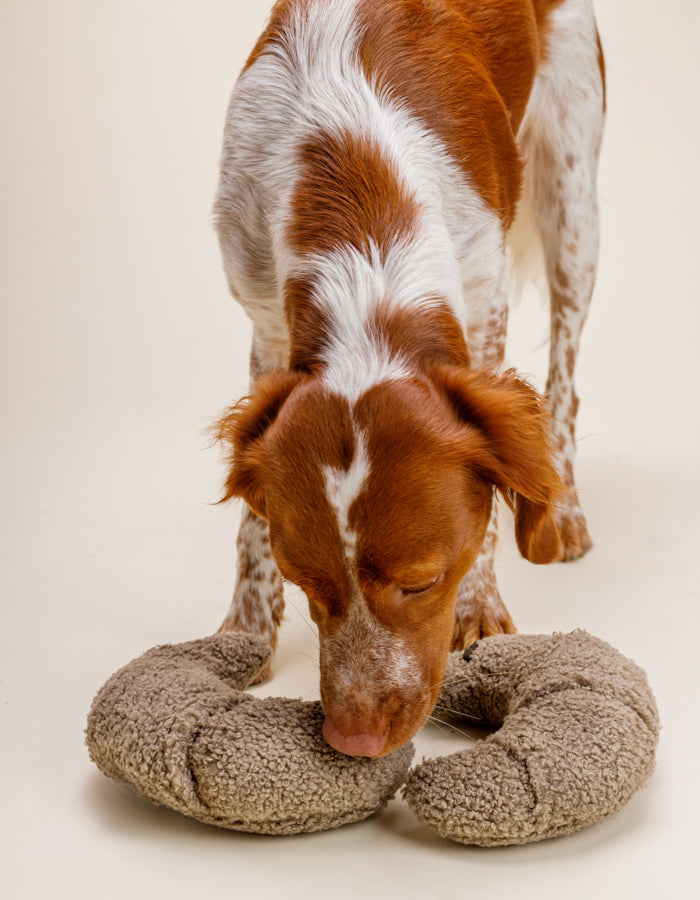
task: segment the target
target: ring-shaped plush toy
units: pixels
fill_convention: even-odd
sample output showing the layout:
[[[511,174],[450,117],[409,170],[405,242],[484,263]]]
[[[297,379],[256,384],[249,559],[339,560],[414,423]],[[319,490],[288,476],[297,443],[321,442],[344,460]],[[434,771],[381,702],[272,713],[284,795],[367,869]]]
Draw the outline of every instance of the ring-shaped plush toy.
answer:
[[[575,832],[619,810],[651,774],[659,731],[658,711],[644,672],[610,645],[582,630],[567,634],[497,636],[483,639],[464,653],[452,653],[438,705],[499,729],[464,751],[428,760],[412,769],[403,795],[420,821],[455,841],[483,846],[518,844]]]
[[[153,648],[112,676],[96,696],[88,717],[87,742],[92,759],[107,776],[129,783],[146,798],[208,823],[240,831],[286,834],[324,830],[368,817],[386,804],[406,777],[413,753],[411,744],[377,759],[347,757],[329,748],[321,734],[323,715],[320,703],[274,698],[258,699],[242,692],[265,666],[271,652],[260,639],[241,634],[221,634],[201,640]],[[453,840],[485,846],[522,843],[574,832],[620,809],[652,771],[659,727],[656,705],[643,671],[611,646],[581,630],[571,634],[498,636],[484,639],[465,653],[451,654],[439,705],[499,729],[464,751],[426,761],[411,771],[403,795],[421,822]]]

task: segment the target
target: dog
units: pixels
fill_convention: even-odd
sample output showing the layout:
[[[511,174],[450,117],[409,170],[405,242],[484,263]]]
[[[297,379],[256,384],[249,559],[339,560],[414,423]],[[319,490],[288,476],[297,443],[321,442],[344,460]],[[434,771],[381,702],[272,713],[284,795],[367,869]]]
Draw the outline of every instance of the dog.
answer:
[[[253,323],[250,395],[223,416],[218,431],[229,452],[225,497],[245,499],[238,539],[238,576],[230,609],[220,629],[260,633],[274,645],[283,610],[283,579],[303,589],[319,632],[323,733],[330,746],[347,755],[377,757],[407,742],[424,722],[438,697],[448,652],[485,636],[516,631],[497,589],[493,561],[496,540],[495,493],[512,506],[518,549],[535,564],[583,556],[591,543],[575,489],[573,467],[577,401],[573,379],[579,340],[594,282],[598,249],[596,174],[605,110],[604,60],[590,0],[279,0],[237,83],[227,114],[215,216],[228,286]],[[518,259],[527,234],[542,249],[551,307],[550,366],[544,398],[513,370],[503,371],[510,259]]]

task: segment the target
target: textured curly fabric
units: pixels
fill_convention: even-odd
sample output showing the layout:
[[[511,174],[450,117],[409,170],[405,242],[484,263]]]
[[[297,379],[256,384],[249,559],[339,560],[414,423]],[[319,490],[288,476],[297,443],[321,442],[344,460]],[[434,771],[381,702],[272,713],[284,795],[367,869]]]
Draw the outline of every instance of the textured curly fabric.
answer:
[[[658,711],[644,671],[604,641],[578,630],[570,634],[497,636],[484,639],[468,651],[468,661],[461,652],[451,654],[439,705],[498,727],[497,731],[468,750],[426,761],[412,770],[403,794],[420,821],[455,841],[485,846],[525,843],[577,831],[620,809],[651,774],[659,731]]]
[[[365,818],[384,806],[404,781],[414,751],[410,744],[380,759],[350,758],[330,749],[321,734],[323,715],[320,703],[276,698],[258,699],[242,692],[269,661],[270,650],[262,639],[245,634],[223,633],[200,640],[153,648],[114,674],[97,694],[88,717],[86,739],[91,758],[105,775],[130,784],[147,799],[208,823],[235,830],[272,834],[290,834],[323,830]]]

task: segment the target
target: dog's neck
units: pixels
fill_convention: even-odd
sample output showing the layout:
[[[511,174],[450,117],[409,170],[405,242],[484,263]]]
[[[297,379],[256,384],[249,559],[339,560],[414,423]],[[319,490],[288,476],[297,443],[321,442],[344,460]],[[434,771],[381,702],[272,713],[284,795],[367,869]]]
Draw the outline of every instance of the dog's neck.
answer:
[[[389,377],[423,370],[433,363],[468,365],[469,357],[462,328],[443,298],[426,298],[409,305],[394,303],[388,296],[371,302],[357,303],[357,296],[348,295],[345,304],[329,308],[313,291],[312,285],[299,279],[288,282],[285,298],[290,331],[290,369],[322,375],[340,394],[356,393],[360,384],[381,380],[382,376]]]

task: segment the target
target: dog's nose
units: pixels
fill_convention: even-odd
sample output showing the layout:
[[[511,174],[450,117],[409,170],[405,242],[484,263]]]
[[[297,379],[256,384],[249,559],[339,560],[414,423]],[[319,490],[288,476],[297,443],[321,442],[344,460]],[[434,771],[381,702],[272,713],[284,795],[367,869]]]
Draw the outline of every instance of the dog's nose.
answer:
[[[382,733],[356,733],[346,734],[339,730],[331,719],[326,717],[322,730],[324,738],[331,747],[346,755],[355,756],[376,757],[381,755],[387,745],[388,729]]]

